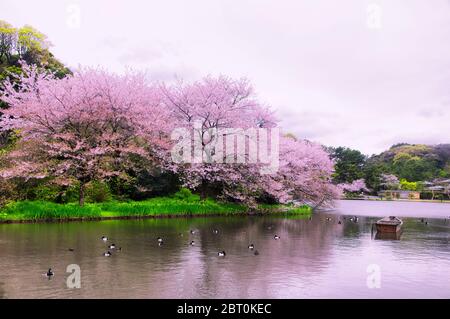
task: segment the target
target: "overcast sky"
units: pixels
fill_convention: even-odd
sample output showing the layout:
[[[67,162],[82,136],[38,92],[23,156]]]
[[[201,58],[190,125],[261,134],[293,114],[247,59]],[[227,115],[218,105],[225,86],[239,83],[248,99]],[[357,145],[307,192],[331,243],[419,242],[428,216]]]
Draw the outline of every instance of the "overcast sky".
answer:
[[[18,27],[28,23],[47,35],[54,46],[50,49],[55,56],[71,67],[82,65],[100,65],[119,72],[128,66],[137,69],[146,69],[155,79],[172,80],[176,77],[193,80],[208,74],[250,78],[260,100],[272,106],[286,131],[327,145],[357,148],[367,154],[377,153],[398,142],[442,144],[450,141],[450,0],[302,0],[166,0],[162,1],[112,0],[35,1],[0,0],[0,18]]]

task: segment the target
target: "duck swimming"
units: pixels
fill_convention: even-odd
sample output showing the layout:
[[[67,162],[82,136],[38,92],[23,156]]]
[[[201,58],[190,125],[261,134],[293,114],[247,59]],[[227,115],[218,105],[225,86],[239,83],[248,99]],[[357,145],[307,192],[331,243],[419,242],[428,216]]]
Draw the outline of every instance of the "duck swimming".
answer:
[[[254,248],[254,244],[250,244],[248,247],[248,249],[253,250]]]
[[[191,246],[195,245],[195,243],[196,242],[192,241],[190,243]]]
[[[102,236],[101,239],[101,240],[105,242],[109,240],[108,239],[106,236]]]
[[[109,251],[108,251],[104,253],[103,256],[108,257],[109,257],[113,254]]]
[[[164,240],[160,237],[157,238],[158,243],[162,243],[163,241]]]
[[[110,246],[109,244],[109,248],[112,249],[116,249],[116,246],[113,242]]]
[[[274,238],[275,240],[279,240],[281,238],[277,235],[275,235]]]
[[[219,233],[218,229],[214,229],[213,232],[214,234],[218,234]]]
[[[219,257],[222,257],[226,256],[226,255],[225,251],[221,251],[217,253]]]
[[[50,278],[50,277],[54,276],[54,273],[50,267],[45,275]]]
[[[190,230],[190,234],[194,235],[195,234],[195,230]]]

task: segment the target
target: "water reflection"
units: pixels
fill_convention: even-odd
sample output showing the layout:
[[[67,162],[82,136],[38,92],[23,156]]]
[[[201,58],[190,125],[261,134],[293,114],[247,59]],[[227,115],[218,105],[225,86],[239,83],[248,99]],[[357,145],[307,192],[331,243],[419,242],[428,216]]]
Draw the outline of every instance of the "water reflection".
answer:
[[[376,240],[371,233],[372,225],[379,217],[359,216],[357,222],[349,220],[355,213],[349,210],[349,214],[319,213],[311,219],[255,217],[173,219],[113,221],[55,224],[0,225],[0,297],[8,298],[286,298],[329,297],[333,298],[362,297],[374,298],[395,297],[450,297],[450,285],[448,271],[450,266],[449,223],[444,218],[430,219],[427,225],[416,218],[405,218],[401,238]],[[81,266],[82,289],[66,289],[66,266],[73,263]],[[368,289],[367,284],[367,267],[372,264],[380,265],[382,273],[382,285],[380,289]],[[99,238],[104,235],[123,249],[109,257],[102,256],[108,246]],[[56,273],[50,281],[41,275],[51,266]],[[252,243],[260,254],[256,255],[247,246]],[[226,257],[220,258],[216,255],[220,251],[226,251]],[[164,238],[164,244],[159,247],[157,237]],[[274,234],[280,235],[280,240],[274,240]]]
[[[402,231],[398,231],[400,232],[392,233],[380,232],[376,232],[375,237],[375,239],[382,240],[399,240],[401,239]]]

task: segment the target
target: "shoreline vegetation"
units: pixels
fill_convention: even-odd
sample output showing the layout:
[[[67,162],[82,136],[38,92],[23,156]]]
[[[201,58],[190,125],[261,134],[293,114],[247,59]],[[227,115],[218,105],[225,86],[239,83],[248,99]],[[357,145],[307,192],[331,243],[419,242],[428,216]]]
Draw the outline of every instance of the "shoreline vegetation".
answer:
[[[313,209],[306,205],[301,206],[274,204],[261,204],[253,209],[240,204],[220,202],[211,199],[195,200],[166,197],[158,197],[141,201],[112,201],[100,203],[88,203],[81,207],[76,203],[59,204],[47,201],[24,201],[12,202],[0,210],[0,224],[9,223],[59,222],[122,219],[163,218],[184,217],[220,216],[243,215],[263,215],[268,214],[309,216]]]
[[[442,203],[449,204],[450,200],[446,200],[434,199],[435,200],[427,199],[393,199],[373,198],[362,198],[352,197],[354,198],[348,197],[343,197],[339,200],[351,200],[370,201],[380,201],[399,202],[413,202],[432,203]]]

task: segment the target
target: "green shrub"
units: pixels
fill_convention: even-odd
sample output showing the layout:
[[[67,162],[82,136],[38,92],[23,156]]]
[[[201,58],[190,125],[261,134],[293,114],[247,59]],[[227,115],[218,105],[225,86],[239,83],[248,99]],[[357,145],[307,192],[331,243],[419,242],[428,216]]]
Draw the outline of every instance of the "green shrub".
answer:
[[[410,182],[405,179],[401,179],[400,182],[402,191],[403,190],[414,191],[418,190],[418,183],[416,182]]]
[[[99,181],[93,181],[87,185],[85,192],[86,198],[86,202],[94,203],[98,203],[110,201],[112,198],[111,192],[107,184]]]
[[[35,197],[34,198],[39,201],[48,201],[55,202],[62,192],[63,192],[61,188],[57,186],[53,185],[38,185],[33,191]]]
[[[177,199],[189,202],[196,202],[200,201],[200,196],[192,193],[188,188],[182,188],[176,193],[175,193],[173,197]]]
[[[58,203],[62,204],[66,203],[75,202],[78,200],[78,185],[66,186],[62,186],[54,184],[43,184],[37,186],[29,192],[31,192],[34,195],[30,197],[37,201],[46,201]]]

